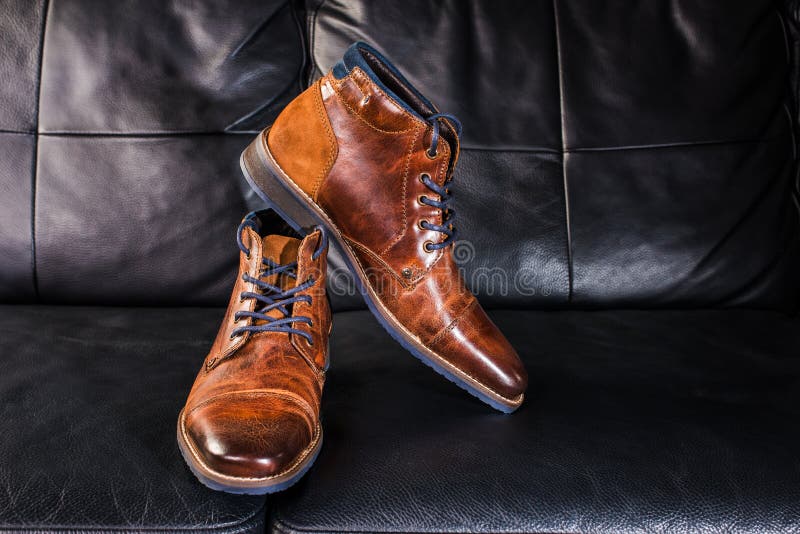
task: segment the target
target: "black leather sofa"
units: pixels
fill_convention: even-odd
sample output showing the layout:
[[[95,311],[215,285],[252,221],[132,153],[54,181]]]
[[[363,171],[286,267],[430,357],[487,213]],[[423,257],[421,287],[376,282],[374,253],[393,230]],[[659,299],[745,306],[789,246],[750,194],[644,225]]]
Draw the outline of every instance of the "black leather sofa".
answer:
[[[614,0],[398,1],[148,0],[4,0],[0,5],[0,430],[0,531],[409,532],[800,532],[800,321],[794,314],[800,291],[800,236],[797,151],[800,2],[759,0],[702,2]],[[238,172],[238,156],[251,137],[358,38],[385,51],[433,101],[465,122],[464,149],[454,188],[466,277],[525,360],[531,379],[527,403],[512,417],[494,413],[405,354],[347,292],[347,276],[333,276],[335,313],[331,366],[323,406],[326,445],[311,473],[293,489],[264,499],[212,492],[197,482],[182,461],[174,440],[176,416],[217,328],[236,266],[235,227],[243,214],[260,205]]]

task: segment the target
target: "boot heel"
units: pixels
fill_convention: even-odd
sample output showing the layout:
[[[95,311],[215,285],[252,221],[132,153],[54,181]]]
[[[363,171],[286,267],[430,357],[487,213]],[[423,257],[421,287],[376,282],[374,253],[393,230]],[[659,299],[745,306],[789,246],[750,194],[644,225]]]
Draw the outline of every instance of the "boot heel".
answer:
[[[264,146],[264,140],[269,130],[268,128],[253,140],[243,152],[240,159],[240,165],[245,178],[267,205],[277,213],[298,232],[304,235],[313,230],[319,223],[305,203],[290,191],[291,186],[285,182],[286,178],[280,176]]]

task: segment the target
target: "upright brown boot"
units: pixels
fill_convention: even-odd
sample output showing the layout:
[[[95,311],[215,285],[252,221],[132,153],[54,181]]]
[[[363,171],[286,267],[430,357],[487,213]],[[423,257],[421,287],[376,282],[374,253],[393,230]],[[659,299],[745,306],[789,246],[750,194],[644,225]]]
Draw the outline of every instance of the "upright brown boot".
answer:
[[[321,448],[320,403],[328,358],[328,340],[331,324],[330,312],[325,292],[326,240],[320,230],[313,231],[301,240],[287,235],[259,235],[259,222],[278,225],[277,216],[271,211],[249,214],[240,225],[237,240],[241,250],[239,274],[223,321],[214,344],[205,360],[178,420],[177,436],[181,452],[194,474],[208,487],[235,493],[263,494],[282,490],[296,482],[311,466]]]
[[[369,307],[383,325],[411,353],[460,386],[501,411],[511,412],[521,405],[527,383],[526,372],[516,352],[466,288],[450,252],[455,234],[450,185],[459,152],[460,125],[454,117],[439,112],[378,52],[362,42],[351,46],[340,63],[287,106],[271,127],[262,132],[241,156],[245,175],[262,197],[298,227],[322,226],[352,271]]]

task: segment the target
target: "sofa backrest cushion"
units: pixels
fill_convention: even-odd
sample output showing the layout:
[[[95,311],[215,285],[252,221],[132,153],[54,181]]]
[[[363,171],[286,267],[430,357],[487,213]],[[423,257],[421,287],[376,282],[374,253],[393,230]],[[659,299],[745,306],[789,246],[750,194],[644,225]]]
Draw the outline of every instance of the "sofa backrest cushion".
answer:
[[[261,205],[237,170],[240,150],[314,77],[329,69],[350,42],[361,38],[381,48],[442,110],[457,114],[465,124],[464,150],[454,186],[461,242],[457,250],[469,284],[490,306],[575,307],[749,306],[787,309],[797,302],[800,266],[793,115],[797,108],[788,95],[789,58],[796,44],[772,1],[693,3],[618,1],[613,5],[575,0],[509,0],[501,5],[475,0],[460,2],[341,0],[230,0],[117,2],[8,0],[0,20],[0,238],[0,300],[116,304],[225,304],[236,264],[235,227],[244,212]],[[336,306],[360,305],[358,300],[336,297]]]
[[[249,190],[238,168],[238,155],[259,129],[268,124],[302,87],[305,60],[303,15],[295,1],[255,0],[185,2],[146,0],[133,3],[9,0],[0,14],[0,65],[5,78],[0,83],[0,223],[0,300],[116,304],[225,304],[236,268],[235,228],[245,212],[262,204]]]
[[[780,13],[772,0],[737,2],[646,2],[625,0],[612,3],[569,0],[514,0],[505,2],[323,1],[311,0],[309,36],[315,76],[328,71],[348,44],[358,39],[374,43],[443,111],[455,113],[464,122],[464,150],[454,188],[467,278],[493,304],[600,307],[723,306],[792,307],[797,301],[800,265],[793,103],[788,97],[788,39]]]

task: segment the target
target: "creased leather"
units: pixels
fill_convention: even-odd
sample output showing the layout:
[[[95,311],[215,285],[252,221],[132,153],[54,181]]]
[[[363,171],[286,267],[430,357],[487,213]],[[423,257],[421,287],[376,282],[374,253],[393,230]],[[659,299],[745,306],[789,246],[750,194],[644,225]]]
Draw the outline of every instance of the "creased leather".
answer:
[[[251,228],[245,228],[243,242],[251,254],[241,253],[240,273],[216,339],[191,389],[179,424],[205,467],[223,476],[246,478],[263,478],[283,475],[319,438],[321,430],[319,416],[331,319],[324,288],[326,251],[311,259],[320,244],[320,231],[308,235],[298,246],[294,239],[277,240],[270,236],[261,237]],[[314,285],[295,294],[312,296],[312,302],[303,306],[292,305],[291,316],[309,316],[314,324],[306,329],[313,332],[311,344],[302,336],[279,332],[245,332],[232,337],[236,329],[252,324],[253,318],[236,319],[236,311],[253,311],[254,299],[239,299],[242,291],[257,291],[252,284],[243,285],[244,274],[257,278],[263,268],[262,256],[278,264],[298,261],[297,279],[265,279],[272,284],[302,283],[314,276]],[[289,250],[295,253],[293,258],[286,257]]]
[[[458,159],[459,143],[449,124],[444,123],[435,156],[429,155],[432,139],[432,126],[396,102],[360,68],[356,67],[339,80],[329,73],[313,85],[313,95],[320,94],[328,122],[321,126],[313,106],[290,105],[270,129],[264,140],[270,151],[286,154],[288,149],[285,139],[326,136],[329,122],[338,148],[338,157],[318,187],[315,177],[306,175],[288,176],[328,214],[353,252],[377,297],[410,334],[444,361],[511,405],[516,406],[522,401],[527,381],[526,372],[513,348],[482,310],[466,286],[449,247],[437,250],[427,250],[426,245],[440,242],[442,234],[423,227],[422,221],[441,226],[443,219],[442,211],[421,202],[420,198],[437,196],[421,180],[425,174],[440,186],[448,182]],[[323,165],[324,154],[312,152],[300,172],[319,168]],[[428,114],[431,110],[426,106],[416,112]]]

